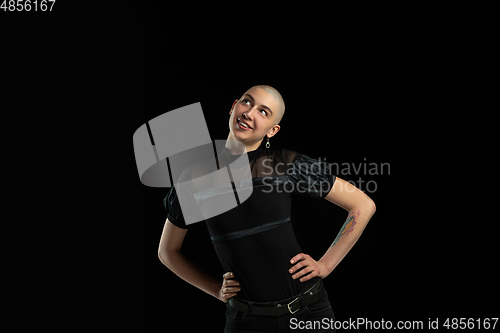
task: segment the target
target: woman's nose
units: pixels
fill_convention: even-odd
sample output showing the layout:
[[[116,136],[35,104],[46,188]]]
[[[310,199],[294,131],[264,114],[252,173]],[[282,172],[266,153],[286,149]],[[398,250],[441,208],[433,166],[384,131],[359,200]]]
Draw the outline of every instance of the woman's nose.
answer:
[[[251,114],[252,115],[256,108],[254,107],[252,108],[248,111],[244,113],[244,114],[246,118],[250,118]]]

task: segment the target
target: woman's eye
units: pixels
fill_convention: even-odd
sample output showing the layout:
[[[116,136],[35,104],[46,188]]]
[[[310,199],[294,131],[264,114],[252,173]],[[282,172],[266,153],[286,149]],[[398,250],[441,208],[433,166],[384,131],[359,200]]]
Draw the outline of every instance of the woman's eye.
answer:
[[[249,100],[243,100],[242,102],[247,105],[250,105],[251,104]]]
[[[261,113],[266,116],[267,116],[267,111],[263,110],[261,110]]]

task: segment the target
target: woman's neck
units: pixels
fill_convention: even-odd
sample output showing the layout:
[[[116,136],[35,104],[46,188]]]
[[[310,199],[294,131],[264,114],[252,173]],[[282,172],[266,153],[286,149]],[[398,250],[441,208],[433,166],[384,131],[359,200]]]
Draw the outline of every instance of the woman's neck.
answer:
[[[253,151],[259,148],[261,144],[262,140],[256,141],[258,142],[249,143],[245,143],[235,139],[235,138],[231,136],[230,132],[226,141],[225,148],[232,154],[242,154],[246,151],[247,152]]]

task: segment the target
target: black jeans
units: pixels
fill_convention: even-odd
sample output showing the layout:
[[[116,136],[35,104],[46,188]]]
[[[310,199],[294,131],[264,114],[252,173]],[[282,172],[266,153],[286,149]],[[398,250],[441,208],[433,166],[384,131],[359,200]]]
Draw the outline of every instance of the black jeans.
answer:
[[[226,324],[224,333],[242,333],[265,332],[282,333],[287,332],[296,333],[315,332],[313,333],[328,332],[335,332],[334,325],[335,317],[329,301],[327,292],[325,291],[323,297],[316,302],[293,314],[287,314],[275,317],[265,316],[247,315],[233,308],[226,302]]]

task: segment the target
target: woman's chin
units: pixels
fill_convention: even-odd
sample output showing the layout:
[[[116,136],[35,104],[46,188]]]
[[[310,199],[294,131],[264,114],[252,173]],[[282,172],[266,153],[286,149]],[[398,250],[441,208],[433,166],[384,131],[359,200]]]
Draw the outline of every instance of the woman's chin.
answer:
[[[250,133],[243,132],[242,130],[236,129],[230,132],[233,134],[229,137],[231,138],[231,137],[236,140],[243,142],[251,142],[253,138],[253,135]]]
[[[236,140],[246,145],[247,145],[255,143],[257,141],[259,141],[253,136],[242,135],[239,133],[233,133],[233,135],[228,138],[231,139]]]

